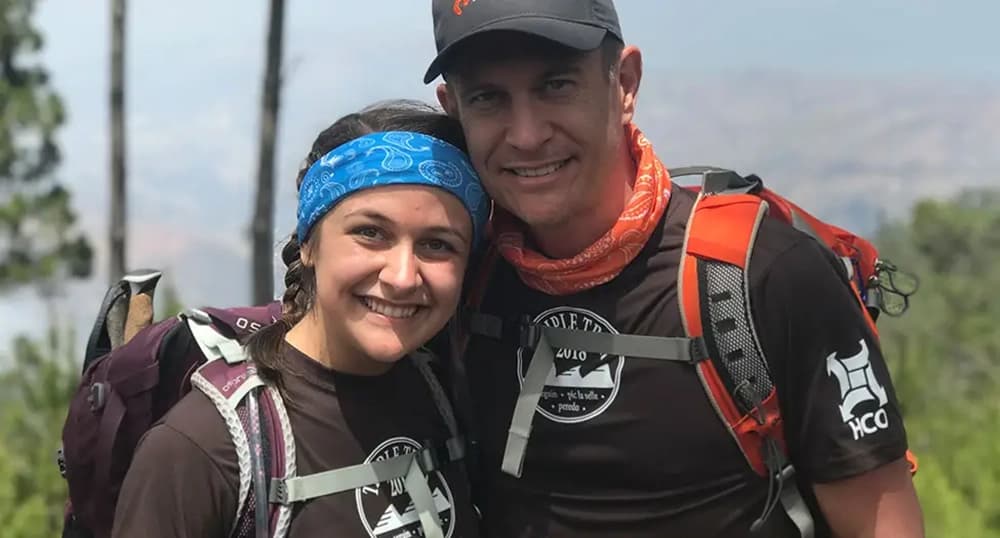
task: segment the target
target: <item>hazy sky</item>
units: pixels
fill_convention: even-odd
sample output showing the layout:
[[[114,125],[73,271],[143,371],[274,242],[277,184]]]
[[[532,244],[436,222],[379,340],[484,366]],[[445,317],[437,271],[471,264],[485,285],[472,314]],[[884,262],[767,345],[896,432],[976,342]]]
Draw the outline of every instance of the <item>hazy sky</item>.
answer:
[[[994,25],[1000,18],[1000,3],[916,0],[715,2],[618,0],[625,39],[642,47],[646,72],[637,118],[662,155],[687,163],[700,158],[781,172],[844,173],[845,156],[882,147],[917,152],[880,172],[894,188],[906,189],[901,171],[919,167],[929,185],[940,159],[964,166],[956,182],[974,184],[983,170],[1000,173],[998,123],[1000,112],[1000,41]],[[129,265],[163,267],[190,304],[234,304],[249,300],[249,250],[245,232],[252,210],[258,116],[267,2],[241,0],[129,1],[126,88],[129,200]],[[293,229],[293,177],[314,136],[337,117],[379,99],[399,97],[433,100],[433,87],[420,82],[433,50],[428,0],[364,2],[290,0],[286,12],[285,69],[277,163],[278,198],[277,237]],[[59,137],[65,159],[57,174],[73,191],[75,204],[99,251],[97,280],[69,288],[58,314],[84,331],[104,291],[108,164],[108,2],[41,1],[37,20],[47,42],[43,58],[68,108],[69,121]],[[0,352],[14,332],[41,332],[47,322],[45,311],[30,290],[0,300]],[[835,149],[785,151],[786,146],[828,128],[838,129],[816,147]],[[733,135],[747,125],[758,131],[753,140]],[[951,191],[925,187],[921,194],[945,194]],[[923,127],[914,134],[903,127],[916,122]],[[971,132],[969,144],[956,137]],[[968,146],[970,156],[953,155]],[[800,193],[821,197],[814,188]],[[874,118],[889,108],[890,118]]]

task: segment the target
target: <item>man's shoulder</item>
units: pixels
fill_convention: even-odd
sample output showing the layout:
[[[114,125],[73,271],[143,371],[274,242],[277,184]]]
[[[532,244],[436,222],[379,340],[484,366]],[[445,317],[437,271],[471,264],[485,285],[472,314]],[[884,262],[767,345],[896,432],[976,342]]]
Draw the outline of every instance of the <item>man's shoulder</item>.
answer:
[[[759,281],[777,265],[783,266],[787,263],[795,264],[805,260],[829,262],[830,259],[815,239],[786,222],[773,218],[765,217],[761,222],[756,234],[752,248],[750,264],[751,282]],[[697,192],[676,185],[663,224],[664,233],[662,242],[672,247],[681,247],[676,237],[689,235],[688,228],[691,223],[690,216],[698,197]]]
[[[788,263],[793,267],[802,262],[819,262],[828,263],[829,259],[820,244],[815,239],[785,222],[772,218],[765,218],[760,224],[754,244],[750,262],[751,280],[760,280],[754,276],[765,276],[777,267],[785,267]]]
[[[788,312],[799,312],[815,309],[817,297],[842,298],[852,295],[848,273],[843,261],[829,248],[816,239],[786,223],[773,219],[765,219],[760,227],[751,257],[748,271],[749,285],[752,300],[768,312],[774,313],[775,308]],[[852,304],[851,315],[857,314],[853,298],[845,302]]]
[[[682,229],[686,227],[693,208],[698,198],[698,193],[689,188],[674,183],[671,187],[670,198],[662,222],[664,230],[669,230],[678,228]]]

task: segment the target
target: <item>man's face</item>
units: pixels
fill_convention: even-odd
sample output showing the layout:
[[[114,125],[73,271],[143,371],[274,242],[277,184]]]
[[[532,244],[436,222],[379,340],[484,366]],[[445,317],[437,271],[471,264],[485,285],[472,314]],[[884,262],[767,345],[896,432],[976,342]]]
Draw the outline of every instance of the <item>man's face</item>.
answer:
[[[447,111],[461,120],[472,160],[487,190],[496,202],[536,230],[544,228],[559,229],[572,225],[572,219],[590,212],[609,196],[621,196],[621,185],[611,175],[623,141],[623,125],[631,120],[631,106],[626,110],[624,93],[617,76],[613,77],[600,49],[584,53],[571,53],[548,42],[514,34],[496,34],[483,37],[460,57],[448,77],[448,83],[439,87],[438,96]],[[490,51],[505,51],[501,57]]]

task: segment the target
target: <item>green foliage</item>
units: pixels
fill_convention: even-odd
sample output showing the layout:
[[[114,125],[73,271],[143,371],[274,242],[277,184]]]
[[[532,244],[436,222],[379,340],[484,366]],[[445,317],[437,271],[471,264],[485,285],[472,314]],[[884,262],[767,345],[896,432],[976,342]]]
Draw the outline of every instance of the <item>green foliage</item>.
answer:
[[[42,46],[42,37],[31,23],[36,0],[0,0],[0,289],[61,276],[86,277],[90,275],[93,255],[89,242],[73,230],[76,218],[71,208],[69,193],[52,179],[52,173],[61,160],[54,136],[66,116],[61,100],[50,86],[47,71],[35,61]]]
[[[916,479],[928,527],[928,536],[1000,537],[1000,445],[995,441],[1000,429],[1000,336],[996,326],[1000,316],[1000,192],[977,191],[962,194],[951,201],[924,201],[915,208],[908,222],[889,225],[881,231],[878,243],[885,257],[921,277],[921,289],[911,302],[911,309],[901,318],[880,320],[884,349],[891,362],[896,390],[904,407],[911,444],[922,464]]]
[[[61,532],[63,507],[67,495],[65,482],[59,473],[56,461],[56,452],[60,444],[61,431],[70,399],[79,378],[74,335],[52,330],[44,342],[35,342],[21,337],[14,341],[12,367],[0,375],[0,522],[4,522],[3,535],[10,538],[25,538],[56,537]]]

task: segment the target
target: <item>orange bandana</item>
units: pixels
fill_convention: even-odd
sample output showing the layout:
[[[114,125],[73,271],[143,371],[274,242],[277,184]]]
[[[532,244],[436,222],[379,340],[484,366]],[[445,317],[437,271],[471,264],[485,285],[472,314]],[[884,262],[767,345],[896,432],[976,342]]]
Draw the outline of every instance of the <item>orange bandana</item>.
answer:
[[[654,153],[650,143],[636,126],[629,124],[626,129],[632,155],[637,164],[637,173],[630,201],[614,226],[597,241],[575,256],[567,259],[551,259],[525,246],[524,225],[506,211],[496,210],[492,224],[496,246],[500,254],[517,269],[520,277],[527,286],[551,295],[568,295],[598,286],[615,278],[639,253],[653,232],[664,212],[669,199],[671,183],[666,169]]]

